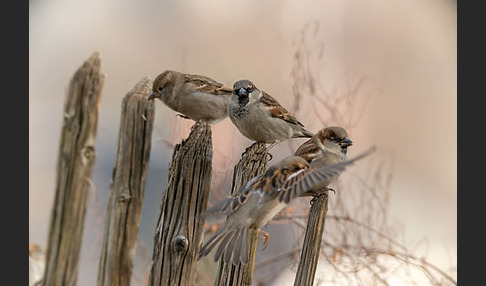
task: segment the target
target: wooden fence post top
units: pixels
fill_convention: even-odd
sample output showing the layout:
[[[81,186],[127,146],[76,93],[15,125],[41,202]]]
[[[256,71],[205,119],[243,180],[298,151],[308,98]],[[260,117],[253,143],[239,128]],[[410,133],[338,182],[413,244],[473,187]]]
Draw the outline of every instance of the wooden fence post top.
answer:
[[[153,82],[146,76],[134,86],[123,99],[116,158],[110,186],[110,193],[107,207],[98,273],[98,286],[106,285],[121,286],[130,284],[135,256],[142,209],[151,148],[151,142],[154,117],[154,102],[148,100],[147,95]]]
[[[175,285],[186,286],[194,285],[197,259],[203,232],[203,220],[199,219],[201,213],[205,211],[209,194],[212,170],[212,132],[210,123],[200,123],[193,126],[188,137],[175,146],[169,171],[168,185],[163,194],[161,210],[155,233],[152,263],[149,279],[149,285]]]
[[[76,285],[84,222],[91,176],[96,159],[96,154],[94,146],[97,131],[99,107],[105,75],[101,73],[101,61],[99,53],[95,52],[74,74],[71,80],[65,102],[64,111],[64,120],[61,132],[57,163],[57,173],[55,197],[51,215],[46,253],[46,264],[43,284],[48,285]]]

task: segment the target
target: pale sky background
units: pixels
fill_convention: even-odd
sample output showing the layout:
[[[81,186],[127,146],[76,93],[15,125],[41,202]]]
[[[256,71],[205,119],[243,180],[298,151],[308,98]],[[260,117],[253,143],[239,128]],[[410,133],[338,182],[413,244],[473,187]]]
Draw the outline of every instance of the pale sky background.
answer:
[[[317,92],[338,92],[345,71],[357,71],[368,78],[365,89],[372,91],[365,106],[359,106],[363,112],[362,118],[348,130],[355,145],[350,148],[350,157],[376,144],[382,153],[391,154],[394,164],[390,203],[391,221],[397,221],[405,234],[399,240],[451,275],[458,277],[451,267],[457,266],[457,100],[457,6],[454,1],[436,0],[351,1],[313,0],[291,1],[287,0],[249,1],[238,0],[130,1],[85,1],[30,0],[29,22],[29,241],[46,247],[49,219],[54,197],[56,163],[64,102],[70,79],[76,70],[97,50],[101,55],[102,70],[106,75],[101,102],[96,149],[98,156],[92,178],[96,188],[90,195],[82,248],[78,285],[95,285],[106,204],[115,156],[122,99],[133,86],[145,76],[154,77],[167,69],[209,76],[229,86],[239,79],[249,79],[275,97],[310,130],[316,131],[323,127],[311,108],[310,100],[304,96],[299,102],[300,110],[293,112],[291,69],[297,35],[307,26],[308,47],[314,55],[308,59],[310,68],[321,89]],[[144,285],[140,277],[149,269],[148,262],[152,254],[153,237],[172,152],[170,144],[174,145],[188,134],[191,122],[175,117],[176,113],[157,101],[151,158],[139,237],[139,251],[145,251],[145,257],[137,256],[133,285]],[[228,191],[231,172],[241,153],[251,142],[239,133],[227,118],[213,127],[213,175],[221,182],[222,192]],[[273,148],[271,164],[290,154],[304,140],[296,139]],[[283,275],[274,279],[274,285],[293,285],[293,276]],[[328,214],[332,214],[332,195]]]

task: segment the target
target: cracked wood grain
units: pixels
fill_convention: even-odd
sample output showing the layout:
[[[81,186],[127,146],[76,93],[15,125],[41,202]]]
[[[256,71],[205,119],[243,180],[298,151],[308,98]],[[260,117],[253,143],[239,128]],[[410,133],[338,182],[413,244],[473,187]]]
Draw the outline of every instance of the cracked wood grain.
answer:
[[[43,285],[61,285],[65,286],[75,285],[77,279],[82,238],[89,189],[91,182],[91,176],[96,159],[95,144],[97,129],[100,100],[105,77],[101,72],[101,61],[99,53],[95,52],[76,72],[71,80],[64,108],[64,121],[62,126],[57,163],[57,172],[55,196],[51,214],[48,236],[48,242],[46,252],[46,265],[44,274]]]

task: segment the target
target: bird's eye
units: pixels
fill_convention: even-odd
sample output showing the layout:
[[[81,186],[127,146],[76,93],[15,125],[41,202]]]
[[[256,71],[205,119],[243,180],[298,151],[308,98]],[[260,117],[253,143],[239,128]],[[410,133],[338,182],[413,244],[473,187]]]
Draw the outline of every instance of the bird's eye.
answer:
[[[251,93],[253,90],[253,86],[251,85],[249,85],[246,90],[247,90],[248,93]]]
[[[238,89],[234,89],[233,92],[234,94],[238,94]]]
[[[160,87],[159,85],[158,90],[160,93],[163,89],[163,87],[161,86]]]
[[[336,143],[339,143],[340,141],[340,139],[336,137],[332,137],[331,140]]]

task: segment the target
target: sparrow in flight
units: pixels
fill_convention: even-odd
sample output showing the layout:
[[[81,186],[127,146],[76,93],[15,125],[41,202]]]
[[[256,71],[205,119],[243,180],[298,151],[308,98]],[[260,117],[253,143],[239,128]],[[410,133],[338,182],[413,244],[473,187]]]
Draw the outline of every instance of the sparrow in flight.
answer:
[[[221,256],[226,264],[230,262],[235,265],[239,263],[244,264],[248,263],[248,234],[250,228],[263,232],[259,229],[267,224],[275,215],[289,204],[294,198],[304,195],[306,191],[326,181],[331,181],[335,178],[348,166],[371,153],[375,149],[371,149],[353,159],[313,169],[306,160],[299,156],[290,156],[272,166],[263,174],[255,177],[250,180],[234,195],[220,201],[206,211],[204,216],[218,214],[228,215],[226,221],[220,226],[209,240],[204,244],[199,253],[199,259],[207,255],[216,247],[214,259],[216,262]],[[265,245],[269,242],[266,238]]]

